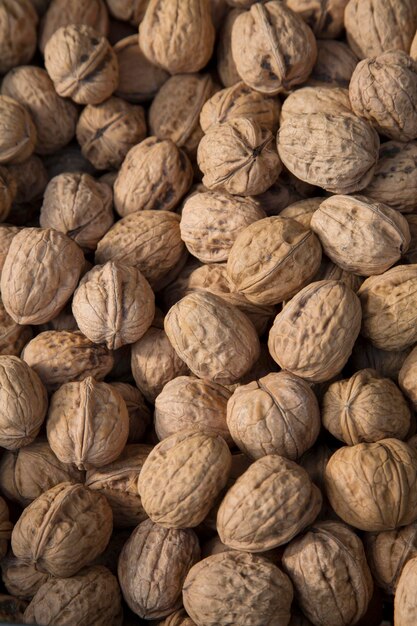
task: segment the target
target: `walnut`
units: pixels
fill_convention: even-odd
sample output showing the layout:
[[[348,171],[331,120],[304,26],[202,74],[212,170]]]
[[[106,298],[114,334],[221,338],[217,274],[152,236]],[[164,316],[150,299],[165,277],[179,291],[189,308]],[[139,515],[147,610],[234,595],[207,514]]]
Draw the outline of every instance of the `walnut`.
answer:
[[[1,300],[0,301],[0,355],[7,355],[20,356],[22,350],[27,343],[32,337],[33,333],[30,326],[17,324],[8,314],[5,309]]]
[[[44,582],[48,581],[49,574],[38,571],[33,563],[27,563],[21,559],[16,558],[11,552],[0,562],[3,583],[9,593],[16,597],[26,600],[32,599],[35,594]]]
[[[119,392],[126,404],[129,416],[129,428],[128,443],[138,443],[142,441],[145,432],[151,421],[151,414],[149,409],[140,390],[132,385],[121,382],[115,382],[110,385]]]
[[[416,61],[417,59],[417,30],[412,40],[409,52],[410,57],[414,60]]]
[[[186,576],[191,567],[199,560],[200,552],[198,540],[194,532],[189,529],[162,528],[148,519],[140,524],[133,532],[123,549],[119,559],[118,570],[119,580],[125,600],[134,613],[145,619],[158,619],[170,614],[182,604],[181,591]]]
[[[310,229],[311,220],[314,213],[317,210],[324,199],[321,196],[316,198],[309,198],[295,202],[290,204],[279,213],[279,216],[293,219],[306,229]]]
[[[352,74],[356,67],[358,60],[356,56],[346,44],[340,41],[328,40],[318,40],[317,45],[318,53],[316,62],[310,75],[309,84],[318,85],[326,85],[345,88],[348,88]]]
[[[356,623],[366,612],[373,593],[373,581],[368,567],[362,542],[353,531],[343,524],[331,521],[317,523],[303,535],[294,539],[285,549],[283,557],[283,567],[294,585],[298,603],[304,614],[317,626],[326,626],[330,623],[335,626],[345,626]]]
[[[116,19],[130,22],[133,26],[138,26],[143,19],[149,0],[106,0],[107,6],[110,12]]]
[[[171,0],[168,4],[162,0],[150,0],[144,17],[139,27],[140,46],[148,60],[172,74],[189,73],[196,72],[206,65],[212,54],[215,36],[215,32],[210,13],[209,3],[204,0]]]
[[[161,140],[155,137],[149,137],[142,142],[130,149],[120,169],[114,185],[114,202],[116,210],[122,217],[134,212],[146,210],[169,210],[175,207],[191,186],[193,176],[191,163],[185,153],[181,150],[169,139]]]
[[[342,520],[356,528],[369,531],[391,530],[412,523],[417,517],[417,494],[414,489],[417,473],[417,453],[405,443],[396,439],[389,438],[373,443],[365,443],[341,448],[333,454],[326,468],[325,479],[327,495],[333,508]]]
[[[23,623],[24,619],[24,612],[26,608],[27,604],[25,601],[5,594],[0,594],[0,618],[2,622],[11,623]]]
[[[264,218],[247,227],[238,234],[230,252],[227,264],[228,275],[236,290],[242,293],[250,300],[258,304],[270,305],[279,303],[293,296],[314,277],[320,265],[321,257],[321,247],[319,241],[312,231],[306,229],[293,219],[278,217]]]
[[[227,13],[223,22],[218,36],[217,51],[216,55],[217,59],[217,71],[222,82],[225,87],[229,87],[242,80],[241,79],[237,71],[235,62],[232,55],[232,42],[231,37],[234,23],[239,15],[240,15],[245,11],[235,8]]]
[[[416,623],[417,615],[415,596],[415,587],[417,572],[417,558],[415,557],[407,562],[402,571],[397,587],[394,600],[394,617],[395,623],[401,626],[412,626]]]
[[[0,221],[4,221],[8,216],[10,212],[11,207],[17,192],[17,183],[15,179],[11,173],[6,167],[0,166]]]
[[[132,105],[117,97],[112,97],[98,105],[88,105],[82,112],[77,124],[77,138],[83,154],[97,169],[102,170],[114,168],[119,168],[129,150],[138,143],[146,138],[146,125],[143,107]]]
[[[204,559],[192,567],[184,583],[183,596],[185,609],[198,626],[225,626],[229,624],[250,624],[254,626],[262,626],[275,623],[285,625],[289,624],[291,603],[293,598],[293,589],[289,578],[277,567],[260,556],[233,551],[215,555]]]
[[[144,509],[152,521],[165,528],[188,528],[197,526],[207,515],[214,503],[217,496],[226,484],[231,466],[231,456],[228,446],[220,436],[209,432],[204,433],[193,430],[186,430],[173,435],[160,442],[151,452],[145,461],[138,479],[138,490]]]
[[[277,316],[269,334],[268,347],[273,358],[281,367],[300,377],[312,382],[320,382],[329,380],[341,371],[348,359],[360,330],[361,320],[361,306],[358,298],[348,286],[341,282],[333,280],[327,280],[312,283],[297,293]]]
[[[406,357],[402,364],[398,374],[398,381],[401,388],[406,395],[411,401],[416,408],[417,406],[417,388],[416,384],[417,358],[417,350],[415,347]]]
[[[15,226],[6,224],[0,224],[0,274],[2,270],[4,265],[11,242],[14,237],[21,229]]]
[[[290,9],[301,16],[311,28],[317,38],[330,39],[335,39],[342,33],[344,26],[344,9],[350,0],[284,0],[286,5]]]
[[[0,128],[1,132],[0,143],[0,164],[4,164],[19,163],[26,160],[31,155],[34,150],[36,142],[36,128],[28,111],[20,103],[6,95],[0,95]]]
[[[310,86],[302,87],[289,94],[283,104],[281,114],[281,124],[285,121],[295,116],[303,116],[311,114],[322,113],[332,115],[352,115],[352,110],[348,90],[340,87],[330,87],[326,85],[324,86]]]
[[[97,31],[88,26],[71,24],[60,28],[51,36],[45,47],[45,66],[58,94],[63,97],[70,98],[78,104],[99,104],[112,95],[118,84],[118,69],[117,58],[107,39]]]
[[[37,36],[37,28],[38,18],[32,2],[29,0],[0,0],[0,74],[4,74],[15,66],[24,64],[30,62],[36,50]]]
[[[255,122],[247,118],[233,118],[225,123],[211,126],[200,142],[197,154],[197,162],[204,175],[203,184],[210,189],[216,189],[239,195],[256,195],[265,192],[277,178],[281,170],[281,164],[274,145],[272,133],[266,128],[260,126]]]
[[[397,351],[388,351],[377,348],[368,341],[359,336],[353,350],[349,364],[353,367],[353,371],[369,368],[376,370],[382,376],[397,381],[399,372],[405,360],[411,351],[411,347]]]
[[[320,413],[317,399],[307,383],[287,372],[280,372],[270,374],[246,385],[239,386],[227,403],[227,424],[235,443],[246,455],[255,460],[270,454],[278,454],[295,461],[309,448],[313,445],[320,431]]]
[[[112,532],[112,511],[104,496],[87,489],[83,485],[64,482],[45,492],[26,508],[15,525],[12,534],[12,548],[15,556],[35,565],[39,571],[48,573],[56,577],[67,577],[72,576],[89,563],[105,549]]]

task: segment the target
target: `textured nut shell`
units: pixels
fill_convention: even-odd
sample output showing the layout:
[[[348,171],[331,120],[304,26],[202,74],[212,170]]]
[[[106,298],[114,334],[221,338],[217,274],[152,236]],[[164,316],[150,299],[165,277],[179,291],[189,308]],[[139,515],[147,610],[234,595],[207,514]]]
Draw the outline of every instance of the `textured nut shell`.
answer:
[[[237,8],[229,10],[224,19],[219,33],[216,53],[217,61],[217,71],[222,82],[225,87],[229,87],[242,80],[241,79],[236,69],[236,65],[233,59],[231,46],[233,45],[231,40],[233,25],[237,18],[243,11]]]
[[[211,556],[197,563],[190,571],[184,583],[183,598],[187,612],[198,626],[229,626],[240,623],[246,626],[288,626],[290,618],[290,608],[293,597],[293,590],[289,578],[277,567],[261,557],[234,551]]]
[[[121,382],[110,383],[120,394],[125,401],[129,416],[129,430],[128,443],[137,443],[141,442],[147,428],[151,421],[151,414],[142,394],[137,388],[132,385]]]
[[[325,475],[326,491],[332,507],[342,520],[360,530],[376,531],[389,530],[409,524],[417,518],[417,495],[415,488],[417,469],[417,453],[404,442],[394,439],[384,439],[376,443],[365,443],[341,448],[333,454],[326,468]]]
[[[410,57],[414,60],[417,60],[417,30],[416,33],[413,38],[411,44],[409,52]]]
[[[416,586],[417,568],[417,558],[413,558],[405,565],[400,577],[394,599],[394,617],[395,623],[399,626],[412,626],[416,623],[417,616],[416,595],[415,590]]]
[[[4,585],[9,593],[16,597],[26,600],[31,600],[38,590],[49,578],[49,574],[38,571],[34,564],[29,564],[24,561],[13,556],[11,552],[1,562],[1,572]]]
[[[350,356],[354,344],[359,333],[361,321],[361,306],[358,298],[348,286],[341,282],[333,280],[327,280],[312,283],[297,293],[277,316],[269,334],[268,346],[272,357],[281,367],[311,382],[320,382],[328,380],[340,372]]]
[[[364,278],[343,269],[334,263],[324,255],[322,257],[322,262],[319,270],[314,278],[315,281],[328,280],[337,280],[342,282],[356,292],[364,281]]]
[[[285,4],[292,10],[303,18],[311,28],[317,38],[326,38],[335,39],[340,35],[344,27],[344,11],[349,0],[285,0]]]
[[[226,494],[219,508],[217,516],[217,528],[221,541],[232,548],[253,552],[262,552],[286,543],[315,520],[320,510],[322,502],[321,492],[310,480],[306,471],[294,462],[278,455],[267,455],[254,462],[236,481]]]
[[[144,16],[149,0],[106,0],[107,7],[112,15],[119,20],[128,21],[134,26],[138,26]]]
[[[290,204],[279,213],[280,217],[290,218],[296,221],[306,229],[310,228],[311,219],[314,213],[323,201],[323,197],[319,197],[315,198],[309,198],[295,202]]]
[[[33,332],[30,326],[20,325],[18,324],[9,316],[0,299],[0,355],[7,355],[20,356],[22,350],[28,341],[32,338]]]
[[[309,84],[319,85],[324,84],[341,87],[348,88],[352,74],[357,64],[358,60],[356,56],[348,46],[344,42],[329,40],[319,40],[317,43],[318,54],[317,59],[309,80]]]
[[[161,618],[171,613],[182,605],[181,593],[183,584],[186,576],[191,567],[199,560],[200,552],[197,536],[192,530],[167,529],[154,524],[150,519],[139,525],[134,531],[122,550],[119,560],[118,569],[118,575],[124,598],[130,608],[142,618],[149,619]]]
[[[234,383],[249,370],[259,356],[259,341],[255,328],[246,315],[217,296],[209,293],[195,292],[184,297],[170,309],[165,319],[164,325],[168,338],[178,355],[196,376],[222,384]]]
[[[355,623],[365,614],[372,595],[373,585],[371,574],[368,567],[362,543],[355,533],[343,524],[337,522],[325,521],[316,524],[302,536],[293,540],[285,550],[283,557],[283,566],[294,585],[298,603],[304,614],[317,626],[326,626],[330,623],[334,626],[344,626]]]
[[[318,86],[311,87],[307,86],[296,90],[289,94],[283,104],[280,118],[281,122],[287,120],[293,116],[320,113],[331,115],[348,115],[352,113],[348,90],[340,87]]]
[[[36,128],[29,113],[20,103],[6,95],[0,95],[0,164],[20,163],[30,157],[35,147],[37,135],[36,134]]]
[[[196,72],[205,66],[211,57],[214,44],[215,32],[211,17],[209,3],[205,0],[171,0],[168,4],[162,0],[150,0],[144,17],[139,27],[140,44],[144,54],[151,62],[172,74]]]
[[[0,74],[4,74],[15,66],[27,63],[31,60],[36,49],[37,37],[37,29],[38,17],[30,0],[2,0],[0,7]]]
[[[257,195],[267,190],[277,178],[281,170],[281,163],[275,148],[272,133],[248,118],[233,118],[224,123],[211,126],[200,142],[197,153],[197,160],[199,167],[204,174],[203,183],[208,189],[217,189],[238,195]]]
[[[411,401],[416,408],[417,406],[417,387],[416,383],[417,363],[417,348],[414,348],[408,356],[404,360],[399,371],[398,377],[398,381],[401,388],[406,395]]]
[[[244,12],[237,17],[232,27],[232,53],[238,74],[247,85],[263,93],[275,94],[289,90],[298,84],[305,82],[313,68],[317,55],[317,48],[314,36],[311,30],[305,23],[302,18],[286,7],[283,3],[273,2],[268,2],[264,4],[253,4],[249,11]]]
[[[17,233],[21,230],[19,227],[11,225],[0,224],[0,272],[2,271],[7,254],[9,248],[12,240]]]
[[[293,296],[314,277],[320,265],[321,257],[321,246],[313,232],[304,228],[301,224],[290,218],[282,218],[278,216],[262,219],[245,228],[237,237],[229,254],[227,265],[227,273],[236,290],[242,293],[250,300],[258,304],[269,305],[279,303]]]
[[[212,433],[204,433],[193,430],[180,432],[165,439],[154,448],[145,461],[138,479],[138,489],[144,509],[153,521],[166,528],[187,528],[196,526],[205,518],[227,481],[231,466],[231,456],[228,446],[220,436]]]

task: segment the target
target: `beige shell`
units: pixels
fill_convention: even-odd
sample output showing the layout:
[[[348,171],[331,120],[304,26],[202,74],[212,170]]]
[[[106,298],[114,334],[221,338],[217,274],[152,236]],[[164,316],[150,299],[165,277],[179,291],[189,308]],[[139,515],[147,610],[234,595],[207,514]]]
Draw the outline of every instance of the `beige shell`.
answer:
[[[369,368],[377,370],[380,375],[384,377],[391,378],[395,383],[398,379],[399,372],[405,360],[411,351],[411,347],[397,351],[388,351],[377,348],[368,341],[359,336],[353,350],[351,358],[349,362],[352,366],[354,371]]]
[[[284,0],[289,9],[300,15],[307,23],[311,28],[317,38],[323,38],[336,39],[342,32],[344,28],[344,11],[349,0]]]
[[[188,73],[197,72],[206,65],[212,54],[215,36],[215,32],[210,13],[209,3],[205,0],[170,0],[169,4],[163,0],[150,0],[144,17],[139,27],[140,44],[144,54],[151,62],[172,74]]]
[[[185,200],[181,214],[181,220],[180,225],[181,237],[190,253],[204,263],[227,261],[231,249],[239,233],[249,225],[265,217],[264,211],[250,198],[235,196],[216,191],[196,192]]]
[[[9,593],[16,597],[26,600],[31,600],[42,584],[49,579],[49,574],[39,571],[33,563],[29,564],[22,560],[15,557],[10,553],[0,562],[3,583]]]
[[[247,227],[238,234],[229,254],[227,265],[227,273],[236,290],[242,293],[250,300],[258,304],[270,305],[279,303],[292,297],[314,277],[320,265],[321,257],[321,247],[319,241],[312,231],[306,229],[293,219],[276,216],[260,220]]]
[[[283,163],[291,173],[303,181],[319,186],[330,192],[344,194],[353,193],[366,187],[373,177],[379,149],[379,136],[368,122],[348,114],[333,114],[318,112],[304,115],[291,116],[282,122],[277,138],[278,153]],[[322,150],[317,148],[323,146]]]
[[[322,502],[321,492],[310,480],[306,471],[294,462],[279,455],[267,455],[255,461],[236,481],[226,494],[220,505],[217,516],[217,530],[222,542],[235,549],[251,552],[263,552],[286,543],[315,520],[320,510]]]
[[[54,318],[62,309],[74,291],[84,264],[84,255],[78,245],[67,236],[53,229],[25,228],[14,237],[9,248],[1,276],[1,294],[4,306],[9,315],[19,324],[42,324]]]
[[[234,383],[249,370],[259,356],[259,340],[254,326],[242,312],[219,297],[209,293],[195,292],[184,297],[170,309],[165,319],[164,325],[168,338],[178,355],[196,376],[222,384]]]
[[[105,549],[112,532],[112,514],[111,509],[104,496],[89,490],[78,484],[74,485],[64,482],[45,492],[26,508],[15,525],[12,535],[12,547],[14,555],[30,563],[36,564],[37,569],[58,577],[68,577],[74,575],[83,567],[88,564]]]
[[[122,626],[122,614],[121,595],[117,579],[108,569],[102,566],[86,568],[70,578],[51,578],[41,586],[25,611],[24,618],[26,624],[32,623],[48,625],[70,623],[77,624],[77,626]]]
[[[351,115],[352,113],[348,90],[340,87],[318,86],[306,86],[296,90],[289,94],[283,104],[281,114],[281,123],[295,116],[303,116],[311,114],[322,113],[328,115]]]
[[[347,271],[366,276],[383,273],[398,261],[409,246],[410,240],[410,234],[408,224],[405,218],[397,211],[384,204],[375,202],[365,196],[351,196],[335,195],[325,200],[315,212],[311,221],[311,228],[317,235],[327,256],[340,267]]]
[[[124,546],[119,559],[118,570],[118,575],[124,598],[128,605],[135,614],[145,619],[155,619],[164,617],[180,607],[182,603],[181,593],[184,580],[189,570],[199,559],[200,551],[197,537],[192,530],[167,529],[154,524],[150,519],[140,524],[134,531]]]
[[[401,388],[406,395],[411,401],[416,408],[417,406],[417,387],[416,383],[417,365],[417,350],[415,347],[403,362],[399,371],[398,377],[398,381]]]
[[[396,439],[389,438],[373,443],[365,443],[341,448],[334,453],[326,467],[325,476],[326,490],[330,503],[337,514],[342,520],[354,527],[362,530],[375,531],[391,530],[409,524],[417,519],[417,494],[414,487],[417,475],[417,453],[405,443]]]
[[[412,626],[416,623],[417,615],[416,596],[417,558],[410,559],[403,569],[399,580],[394,600],[394,617],[395,623],[399,626]]]
[[[352,76],[349,88],[350,98],[354,112],[359,116],[367,120],[383,135],[395,140],[408,141],[417,138],[417,112],[412,104],[417,97],[417,62],[413,61],[404,51],[390,51],[371,59],[365,59],[358,64]]]
[[[361,306],[358,298],[348,286],[341,282],[333,280],[326,280],[312,283],[297,293],[276,317],[269,334],[268,348],[273,358],[281,367],[311,382],[320,382],[329,380],[341,371],[348,359],[360,330],[361,318]]]
[[[270,454],[277,454],[292,460],[296,460],[315,443],[321,427],[319,406],[314,393],[306,382],[287,372],[281,372],[270,374],[246,385],[239,386],[227,403],[227,424],[235,443],[246,455],[255,460]]]
[[[417,342],[416,307],[414,302],[417,292],[417,265],[399,265],[378,276],[367,278],[359,290],[358,295],[361,301],[363,318],[362,323],[362,335],[373,343],[377,348],[398,351],[406,348]]]
[[[16,226],[5,224],[0,224],[0,272],[2,271],[4,264],[11,242],[14,237],[21,229]]]
[[[71,24],[62,27],[55,31],[48,41],[45,47],[45,66],[58,94],[63,97],[70,98],[78,104],[98,104],[109,98],[118,86],[118,67],[117,58],[107,39],[89,26]]]
[[[294,585],[298,603],[304,614],[317,626],[345,626],[356,623],[366,612],[373,593],[373,581],[368,567],[362,542],[352,530],[338,522],[326,521],[317,523],[303,535],[295,539],[286,547],[283,557],[283,567]]]
[[[224,123],[211,126],[200,142],[197,153],[197,160],[199,167],[204,174],[203,183],[209,189],[216,189],[239,195],[257,195],[267,190],[277,178],[281,170],[281,163],[275,148],[272,133],[267,129],[248,118],[233,118]]]
[[[227,387],[207,380],[203,380],[190,376],[179,376],[167,383],[155,401],[155,428],[158,438],[162,440],[181,431],[193,428],[203,432],[208,431],[214,432],[224,438],[229,445],[233,443],[226,421],[226,414],[227,402],[231,395],[231,391]]]
[[[151,414],[149,409],[145,402],[144,396],[139,389],[132,385],[122,382],[114,382],[110,385],[115,388],[120,394],[125,401],[129,416],[129,429],[128,442],[129,444],[141,442],[147,428],[151,421]]]
[[[110,12],[116,19],[129,22],[135,26],[139,25],[144,16],[149,0],[106,0],[106,4]]]
[[[232,47],[232,32],[234,23],[243,10],[236,8],[229,11],[226,15],[224,19],[219,33],[216,53],[217,63],[217,72],[224,86],[229,87],[241,81],[241,79],[237,71],[235,63],[233,59],[231,45]]]
[[[317,55],[317,47],[313,33],[300,16],[289,9],[282,3],[273,1],[265,4],[259,3],[253,4],[249,11],[244,12],[237,17],[232,27],[232,53],[238,74],[247,85],[263,93],[277,94],[283,91],[288,91],[293,87],[306,81],[314,65]]]
[[[4,221],[8,216],[17,192],[17,183],[14,177],[11,173],[6,167],[0,166],[0,221]]]
[[[4,74],[15,66],[30,62],[36,50],[38,17],[30,0],[1,0],[0,7],[0,74]]]
[[[138,491],[142,499],[142,505],[152,521],[165,528],[188,528],[197,526],[205,518],[227,481],[231,466],[231,456],[228,446],[220,436],[209,432],[205,433],[194,430],[186,430],[173,435],[165,439],[154,448],[145,461],[138,479]]]
[[[20,163],[30,157],[34,150],[37,137],[36,132],[36,128],[28,111],[16,100],[5,95],[0,95],[0,164]]]
[[[322,419],[324,427],[328,430],[338,439],[349,445],[355,445],[363,442],[370,443],[383,439],[390,438],[405,439],[410,428],[411,422],[411,414],[407,402],[394,382],[387,378],[383,378],[377,371],[370,369],[365,369],[357,372],[349,379],[333,382],[324,395],[322,405]]]
[[[79,332],[63,331],[46,331],[39,334],[26,345],[22,354],[23,359],[38,375],[49,391],[53,391],[63,384],[75,381],[81,381],[91,375],[97,380],[101,380],[109,373],[113,366],[113,356],[105,347],[94,344]]]
[[[254,198],[261,206],[268,216],[279,215],[282,210],[294,202],[316,196],[320,191],[318,188],[297,178],[287,170],[284,169],[275,183],[265,192]]]
[[[279,213],[280,217],[290,218],[296,221],[306,229],[310,229],[311,220],[314,213],[323,201],[322,197],[315,197],[297,201],[290,204]]]
[[[185,153],[181,150],[169,139],[161,140],[155,137],[149,137],[142,142],[130,149],[120,169],[114,185],[114,201],[116,210],[122,217],[138,211],[149,210],[169,210],[174,208],[191,186],[193,175],[191,163]]]
[[[8,314],[5,309],[1,300],[0,301],[0,355],[5,355],[20,356],[22,350],[28,341],[32,338],[33,332],[30,326],[17,324]]]
[[[187,612],[198,626],[225,626],[229,624],[244,624],[248,626],[265,626],[266,624],[287,626],[290,619],[290,609],[293,597],[293,589],[289,578],[276,566],[259,556],[233,551],[211,556],[201,561],[192,567],[184,583],[183,598]]]
[[[358,62],[358,59],[349,46],[340,41],[328,40],[318,40],[317,45],[318,53],[316,62],[309,79],[309,84],[320,85],[326,85],[345,88],[348,88],[352,74]]]
[[[314,278],[315,281],[328,280],[337,280],[343,282],[355,292],[356,292],[364,281],[364,278],[343,269],[334,263],[323,254],[320,268]]]

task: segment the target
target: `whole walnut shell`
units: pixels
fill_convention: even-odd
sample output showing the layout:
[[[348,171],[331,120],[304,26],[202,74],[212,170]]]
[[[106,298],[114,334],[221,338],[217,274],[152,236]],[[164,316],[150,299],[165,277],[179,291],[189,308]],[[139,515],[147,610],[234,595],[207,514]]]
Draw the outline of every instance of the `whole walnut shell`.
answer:
[[[284,0],[286,5],[293,11],[301,16],[311,28],[317,38],[324,38],[335,39],[342,33],[344,26],[344,11],[349,0]]]
[[[121,382],[113,382],[111,384],[120,394],[125,401],[129,416],[129,428],[128,443],[137,443],[141,442],[148,426],[151,421],[151,414],[149,409],[145,402],[144,396],[139,389],[132,385]]]
[[[9,248],[1,276],[1,295],[4,306],[9,315],[19,324],[41,324],[50,320],[60,312],[72,294],[78,282],[84,263],[84,255],[78,245],[67,236],[53,229],[25,228],[14,237]]]
[[[209,432],[204,433],[193,430],[186,430],[173,435],[163,440],[154,448],[145,461],[138,479],[138,491],[142,499],[142,505],[152,521],[165,528],[188,528],[197,526],[205,518],[227,481],[231,466],[231,456],[228,446],[220,436]]]
[[[205,0],[171,0],[168,4],[162,0],[150,0],[143,19],[139,27],[140,46],[148,60],[172,74],[189,73],[196,72],[206,65],[212,54],[215,36],[215,32],[210,13],[209,3]]]
[[[288,91],[293,87],[306,81],[314,65],[317,55],[317,47],[313,33],[300,16],[292,11],[280,2],[273,1],[253,4],[248,11],[241,13],[234,22],[232,30],[232,53],[237,71],[243,81],[250,87],[263,93],[277,94],[283,91]]]
[[[267,190],[277,178],[281,170],[281,163],[275,148],[272,133],[267,129],[248,118],[233,118],[229,121],[211,126],[200,142],[197,153],[197,162],[204,175],[203,184],[210,189],[216,189],[239,195],[255,195],[260,194]]]
[[[259,356],[259,340],[254,326],[242,312],[219,297],[206,292],[195,292],[184,297],[171,308],[165,319],[164,325],[168,338],[178,355],[196,376],[222,384],[234,383],[249,370]]]
[[[34,563],[38,570],[46,572],[56,577],[67,577],[72,576],[89,563],[104,550],[110,538],[112,530],[112,511],[105,497],[78,484],[74,485],[64,482],[45,492],[26,508],[15,525],[12,535],[12,548],[15,555],[29,563]]]
[[[71,24],[60,28],[50,37],[45,47],[45,66],[58,94],[63,97],[70,98],[78,104],[98,104],[109,98],[118,86],[118,67],[116,55],[106,38],[89,26]]]
[[[399,626],[413,626],[417,618],[417,611],[415,595],[415,589],[417,573],[417,557],[409,560],[403,569],[397,587],[394,600],[394,617],[395,623]]]
[[[316,198],[309,198],[295,202],[290,204],[279,213],[280,217],[290,218],[296,221],[306,229],[310,229],[311,220],[314,213],[317,210],[324,199],[321,196]]]
[[[32,337],[33,333],[31,327],[26,325],[19,325],[9,316],[0,299],[0,355],[7,355],[20,356],[23,348]]]
[[[360,330],[361,320],[361,306],[358,298],[348,286],[341,282],[333,280],[326,280],[312,283],[297,293],[276,317],[269,334],[268,346],[272,357],[284,369],[311,382],[320,382],[329,380],[341,371],[348,359]]]
[[[281,123],[295,116],[303,116],[311,114],[320,113],[331,115],[352,115],[352,110],[348,90],[340,87],[331,87],[327,86],[310,86],[302,87],[289,94],[283,104],[281,114]]]
[[[39,571],[33,563],[27,563],[21,559],[17,558],[11,552],[0,562],[3,583],[9,593],[16,597],[26,600],[31,600],[38,590],[49,578],[49,574]]]
[[[149,0],[106,0],[106,4],[110,12],[116,19],[130,22],[133,26],[138,26],[143,19]]]
[[[322,502],[321,492],[311,481],[306,471],[294,462],[279,455],[267,455],[255,461],[236,481],[229,489],[220,505],[217,516],[217,528],[221,541],[232,548],[249,552],[263,552],[286,543],[315,520],[320,510]]]
[[[224,19],[219,33],[216,53],[217,61],[217,71],[222,83],[225,87],[229,87],[241,81],[241,79],[237,71],[235,62],[232,55],[232,32],[234,23],[239,15],[244,11],[238,8],[234,8],[227,13]]]
[[[342,520],[354,527],[362,530],[375,531],[391,530],[409,524],[417,519],[417,494],[414,488],[417,474],[417,453],[404,442],[392,438],[381,440],[375,443],[365,443],[341,448],[334,453],[326,467],[325,476],[326,490],[330,503],[337,514]]]
[[[316,85],[326,85],[338,87],[348,88],[352,74],[356,67],[358,60],[356,56],[346,44],[340,41],[328,40],[317,40],[318,56],[309,79],[308,83]]]
[[[320,431],[320,413],[318,403],[314,393],[306,382],[287,372],[280,372],[270,374],[246,385],[239,386],[234,392],[227,404],[227,424],[236,445],[250,458],[258,459],[269,454],[278,454],[295,461],[309,448],[313,445]]]
[[[7,254],[12,240],[17,233],[21,230],[19,227],[7,224],[0,224],[0,272],[2,271]]]
[[[0,95],[0,164],[20,163],[30,157],[34,150],[37,137],[36,132],[36,128],[28,111],[16,100],[5,95]]]
[[[356,623],[366,612],[373,592],[373,581],[368,567],[362,542],[352,530],[338,522],[326,521],[317,523],[303,535],[294,539],[285,549],[283,557],[283,567],[294,585],[298,603],[304,614],[317,626],[345,626]]]
[[[29,0],[1,0],[0,5],[0,74],[4,74],[14,67],[20,65],[30,62],[36,50],[38,17],[31,1]]]
[[[293,597],[293,589],[289,578],[277,567],[263,558],[255,555],[233,551],[215,555],[204,559],[192,567],[185,580],[183,591],[184,606],[197,626],[226,626],[232,624],[245,624],[245,626],[265,626],[266,624],[287,626],[290,619],[290,609]]]
[[[417,387],[416,383],[417,363],[417,348],[414,348],[407,356],[403,362],[399,371],[398,377],[398,381],[401,388],[406,395],[411,401],[416,408],[417,406]]]
[[[118,568],[118,575],[124,598],[128,605],[135,614],[145,619],[155,619],[164,617],[180,607],[182,603],[181,593],[183,584],[186,576],[191,567],[199,560],[200,550],[197,537],[192,530],[167,529],[154,524],[150,519],[140,524],[134,531],[124,546],[119,559]]]

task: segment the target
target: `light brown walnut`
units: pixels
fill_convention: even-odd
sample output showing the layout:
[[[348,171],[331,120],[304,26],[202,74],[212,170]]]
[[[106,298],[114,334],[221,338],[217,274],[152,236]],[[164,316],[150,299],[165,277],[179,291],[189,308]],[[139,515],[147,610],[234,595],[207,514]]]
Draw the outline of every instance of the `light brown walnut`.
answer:
[[[290,204],[279,213],[279,216],[293,219],[306,229],[310,229],[311,220],[314,213],[318,208],[324,199],[321,197],[315,197],[297,201]]]
[[[217,72],[224,86],[229,87],[241,81],[241,79],[237,71],[235,62],[234,62],[232,54],[232,39],[231,41],[233,25],[239,15],[244,11],[238,8],[234,8],[226,14],[219,32],[216,52],[217,64]]]
[[[10,551],[9,554],[0,562],[3,583],[9,593],[15,597],[25,600],[30,601],[42,584],[48,580],[49,574],[37,570],[35,565],[27,563],[21,559],[16,558]]]
[[[37,138],[36,129],[35,125],[28,111],[16,100],[5,95],[0,95],[0,164],[9,164],[20,163],[30,157],[34,150]]]
[[[397,587],[394,600],[394,616],[395,624],[402,626],[413,626],[417,618],[417,609],[415,589],[416,589],[417,565],[417,557],[409,560],[403,569]]]
[[[107,6],[110,12],[116,19],[130,22],[133,26],[138,26],[143,18],[148,4],[149,4],[149,0],[106,0]]]
[[[112,382],[111,385],[118,391],[125,401],[129,416],[129,429],[128,442],[129,444],[142,442],[145,433],[151,421],[151,413],[146,403],[143,395],[139,389],[133,385],[122,382]]]
[[[11,242],[14,237],[21,229],[17,226],[6,224],[0,224],[0,272],[2,271],[4,264]]]
[[[406,395],[411,401],[414,407],[417,407],[417,387],[416,383],[417,363],[417,350],[415,347],[406,357],[403,361],[398,374],[398,381],[401,388]]]
[[[340,87],[331,87],[327,86],[306,86],[296,90],[289,94],[283,104],[280,118],[281,124],[285,121],[295,116],[305,116],[311,114],[322,113],[328,115],[352,115],[352,110],[348,90]]]
[[[30,62],[36,50],[38,17],[31,0],[1,0],[0,5],[0,74],[4,74],[17,65],[21,65]]]

